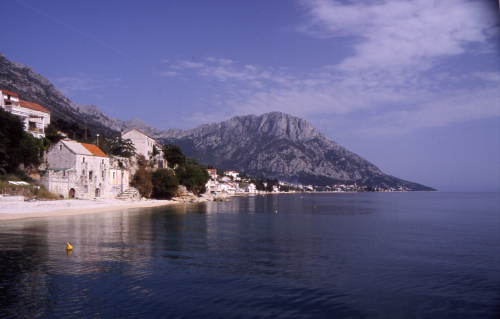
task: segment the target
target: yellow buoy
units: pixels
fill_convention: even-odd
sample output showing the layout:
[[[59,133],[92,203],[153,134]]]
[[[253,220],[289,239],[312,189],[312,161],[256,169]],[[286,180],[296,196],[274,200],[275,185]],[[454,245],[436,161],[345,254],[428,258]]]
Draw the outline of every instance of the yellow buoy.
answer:
[[[73,250],[73,248],[67,241],[67,250]]]

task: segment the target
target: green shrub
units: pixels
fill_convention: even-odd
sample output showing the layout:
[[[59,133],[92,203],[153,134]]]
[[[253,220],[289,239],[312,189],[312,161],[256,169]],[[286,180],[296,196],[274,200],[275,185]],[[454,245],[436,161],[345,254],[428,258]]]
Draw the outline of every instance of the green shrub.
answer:
[[[180,184],[184,185],[188,190],[198,194],[205,192],[205,185],[210,178],[209,174],[204,166],[197,164],[186,164],[185,166],[180,168],[176,169],[176,174],[178,177]]]
[[[132,178],[131,185],[137,189],[142,197],[150,198],[151,194],[153,188],[153,185],[151,181],[151,173],[145,169],[146,168],[142,166],[141,165]]]
[[[172,170],[164,169],[158,169],[152,173],[152,182],[153,186],[152,197],[161,199],[174,197],[178,188],[179,183],[178,179],[174,174]]]

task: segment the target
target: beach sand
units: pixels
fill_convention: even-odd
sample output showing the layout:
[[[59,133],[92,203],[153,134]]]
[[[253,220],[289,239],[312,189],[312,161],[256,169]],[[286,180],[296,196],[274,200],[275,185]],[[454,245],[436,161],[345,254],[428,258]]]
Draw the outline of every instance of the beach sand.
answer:
[[[69,200],[45,201],[23,202],[0,202],[0,220],[6,220],[30,218],[52,217],[107,212],[126,209],[156,207],[174,204],[178,204],[178,201],[164,200],[153,200],[123,201],[114,199],[104,200],[78,200],[73,199]]]

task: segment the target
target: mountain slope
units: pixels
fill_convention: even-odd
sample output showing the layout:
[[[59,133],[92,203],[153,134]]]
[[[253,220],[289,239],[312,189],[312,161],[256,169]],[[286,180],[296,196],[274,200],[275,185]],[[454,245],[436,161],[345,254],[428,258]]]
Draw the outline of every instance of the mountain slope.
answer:
[[[203,125],[191,130],[169,130],[161,134],[161,138],[165,143],[176,144],[180,146],[188,156],[199,159],[201,163],[221,168],[234,169],[255,176],[275,177],[303,183],[326,184],[349,182],[355,182],[361,185],[398,188],[403,187],[413,190],[434,190],[419,184],[401,180],[383,173],[375,166],[359,156],[347,150],[336,143],[329,140],[309,123],[302,119],[278,112],[273,112],[257,116],[253,115],[233,117],[225,122]]]
[[[109,117],[98,110],[97,107],[91,105],[87,106],[77,105],[66,97],[49,81],[43,76],[35,72],[32,68],[16,62],[12,62],[7,59],[0,52],[0,88],[8,90],[17,93],[21,99],[37,103],[50,111],[53,118],[60,118],[70,122],[75,121],[84,127],[86,122],[91,131],[107,135],[116,135],[122,129],[126,127],[123,121]]]

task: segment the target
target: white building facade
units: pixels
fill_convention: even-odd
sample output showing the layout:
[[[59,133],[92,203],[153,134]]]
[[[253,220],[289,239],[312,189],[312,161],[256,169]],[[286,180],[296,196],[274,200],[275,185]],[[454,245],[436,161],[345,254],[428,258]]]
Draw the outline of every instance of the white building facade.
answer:
[[[46,156],[47,168],[42,171],[41,183],[51,192],[61,195],[65,198],[90,199],[100,198],[105,199],[114,198],[118,195],[113,191],[113,184],[110,179],[110,159],[95,145],[66,140],[62,140],[52,146]],[[126,184],[128,187],[128,178]]]
[[[5,110],[21,118],[24,124],[24,130],[39,138],[45,137],[45,129],[50,123],[50,112],[38,104],[26,101],[20,100],[17,94],[6,90],[0,90],[0,106]]]
[[[122,139],[130,139],[136,149],[136,155],[144,155],[145,159],[153,162],[154,167],[158,168],[162,168],[166,167],[166,163],[163,157],[163,152],[162,145],[158,144],[155,139],[140,131],[136,129],[132,129],[128,131],[121,134]],[[158,153],[154,156],[154,148]]]

